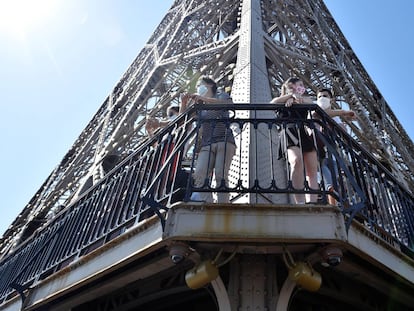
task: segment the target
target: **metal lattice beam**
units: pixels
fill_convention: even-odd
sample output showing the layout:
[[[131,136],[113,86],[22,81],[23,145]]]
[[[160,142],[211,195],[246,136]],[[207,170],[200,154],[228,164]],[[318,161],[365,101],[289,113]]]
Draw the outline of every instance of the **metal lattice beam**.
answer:
[[[411,140],[352,50],[322,0],[176,0],[148,41],[62,160],[53,171],[3,236],[0,242],[0,256],[4,255],[30,233],[30,223],[52,217],[64,206],[70,205],[97,180],[103,176],[102,164],[110,156],[116,156],[119,161],[138,148],[147,137],[144,127],[146,115],[165,116],[165,109],[172,103],[180,103],[180,93],[193,89],[196,78],[202,74],[209,74],[217,79],[220,87],[238,90],[243,88],[250,93],[257,87],[255,76],[243,85],[243,53],[238,53],[242,43],[241,26],[249,16],[242,16],[242,9],[251,5],[261,18],[261,30],[255,30],[255,36],[261,36],[260,40],[253,40],[248,44],[263,43],[264,57],[260,53],[252,54],[249,65],[260,63],[268,84],[253,100],[276,97],[283,82],[289,75],[296,75],[304,80],[311,95],[320,87],[331,87],[336,95],[337,106],[356,110],[360,120],[349,124],[354,138],[383,162],[409,190],[414,191],[414,147]]]

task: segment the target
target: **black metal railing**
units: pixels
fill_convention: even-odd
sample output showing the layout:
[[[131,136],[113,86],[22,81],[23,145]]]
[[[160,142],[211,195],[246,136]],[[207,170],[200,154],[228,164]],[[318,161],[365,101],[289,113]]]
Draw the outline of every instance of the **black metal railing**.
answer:
[[[141,147],[111,170],[101,181],[90,188],[74,203],[63,210],[22,244],[17,247],[0,262],[0,304],[19,292],[24,300],[24,289],[58,271],[82,256],[103,245],[152,215],[157,214],[164,226],[164,213],[174,202],[191,200],[192,193],[229,193],[229,202],[236,204],[241,195],[248,193],[260,196],[267,204],[272,202],[271,195],[283,195],[288,200],[291,193],[316,194],[320,204],[326,204],[328,195],[332,195],[343,213],[348,227],[354,219],[400,248],[414,259],[414,199],[411,193],[400,184],[385,167],[355,141],[339,126],[314,104],[287,108],[281,105],[259,104],[216,105],[196,105],[146,142]],[[278,135],[291,125],[297,128],[305,127],[306,131],[318,146],[318,166],[319,186],[313,190],[305,180],[303,187],[293,188],[288,162],[279,156],[280,141]],[[195,187],[192,177],[198,159],[199,143],[205,133],[201,133],[202,124],[209,124],[211,129],[222,127],[226,141],[230,129],[237,149],[232,158],[228,177],[216,182],[210,168],[201,186]],[[328,164],[327,168],[332,177],[333,193],[326,189],[327,177],[322,171],[324,158]],[[202,111],[225,111],[228,116],[224,118],[205,117]],[[300,116],[316,114],[320,117],[305,120]]]

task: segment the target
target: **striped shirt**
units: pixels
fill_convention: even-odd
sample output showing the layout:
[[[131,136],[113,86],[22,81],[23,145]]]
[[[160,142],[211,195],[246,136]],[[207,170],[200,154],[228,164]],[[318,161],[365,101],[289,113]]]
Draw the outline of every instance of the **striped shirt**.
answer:
[[[207,146],[213,143],[222,142],[227,142],[235,144],[233,133],[228,122],[229,118],[229,111],[225,110],[202,110],[201,113],[201,131],[202,135],[201,142],[201,146]],[[231,101],[230,96],[226,93],[218,93],[215,98],[220,99],[223,103]]]

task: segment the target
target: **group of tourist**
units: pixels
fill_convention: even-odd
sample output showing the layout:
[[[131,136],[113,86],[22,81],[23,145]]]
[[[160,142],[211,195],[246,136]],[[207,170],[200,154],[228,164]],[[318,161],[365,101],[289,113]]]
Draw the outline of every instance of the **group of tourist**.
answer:
[[[315,142],[315,134],[306,126],[304,121],[310,117],[317,118],[316,114],[309,116],[307,109],[297,111],[295,118],[298,122],[287,123],[280,131],[279,155],[288,161],[292,185],[294,189],[305,189],[305,180],[310,189],[319,190],[318,173],[318,166],[321,162],[321,170],[324,181],[325,190],[329,192],[335,192],[333,185],[330,167],[335,166],[335,158],[326,156],[325,150],[317,150],[318,146]],[[226,110],[204,110],[199,113],[201,136],[196,165],[192,176],[194,189],[208,187],[214,172],[216,187],[226,187],[228,183],[228,175],[233,157],[236,151],[235,139],[232,131],[225,122],[211,122],[213,120],[222,120],[228,119],[230,113]],[[169,120],[160,121],[153,118],[147,120],[146,127],[148,132],[151,136],[156,128],[167,124],[180,113],[186,110],[190,103],[232,103],[231,98],[226,92],[218,92],[217,82],[206,76],[202,76],[197,82],[197,93],[192,94],[186,93],[181,98],[181,107],[172,106],[167,109]],[[283,83],[279,96],[272,99],[270,103],[277,103],[282,104],[286,107],[303,104],[311,104],[315,101],[308,95],[302,79],[291,77]],[[353,111],[331,108],[335,98],[329,89],[324,88],[317,91],[316,102],[331,118],[339,117],[354,120],[356,116]],[[317,203],[318,197],[316,193],[302,193],[293,193],[293,199],[296,204]],[[211,192],[196,192],[192,193],[191,200],[198,201],[213,202]],[[229,196],[227,192],[217,192],[217,203],[224,203],[229,201]],[[333,196],[328,196],[328,203],[337,204]],[[210,122],[202,122],[203,119]]]

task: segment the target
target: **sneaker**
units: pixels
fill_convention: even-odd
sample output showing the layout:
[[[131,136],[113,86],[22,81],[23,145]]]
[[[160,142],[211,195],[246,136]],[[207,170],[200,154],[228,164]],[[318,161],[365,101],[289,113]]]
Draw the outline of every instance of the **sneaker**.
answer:
[[[206,201],[202,199],[200,192],[193,192],[190,198],[190,201],[195,202],[204,202]]]
[[[328,194],[327,198],[328,200],[328,204],[332,205],[337,206],[337,201],[333,195]],[[337,194],[332,186],[328,189],[328,193],[329,192],[333,194],[337,195]]]

